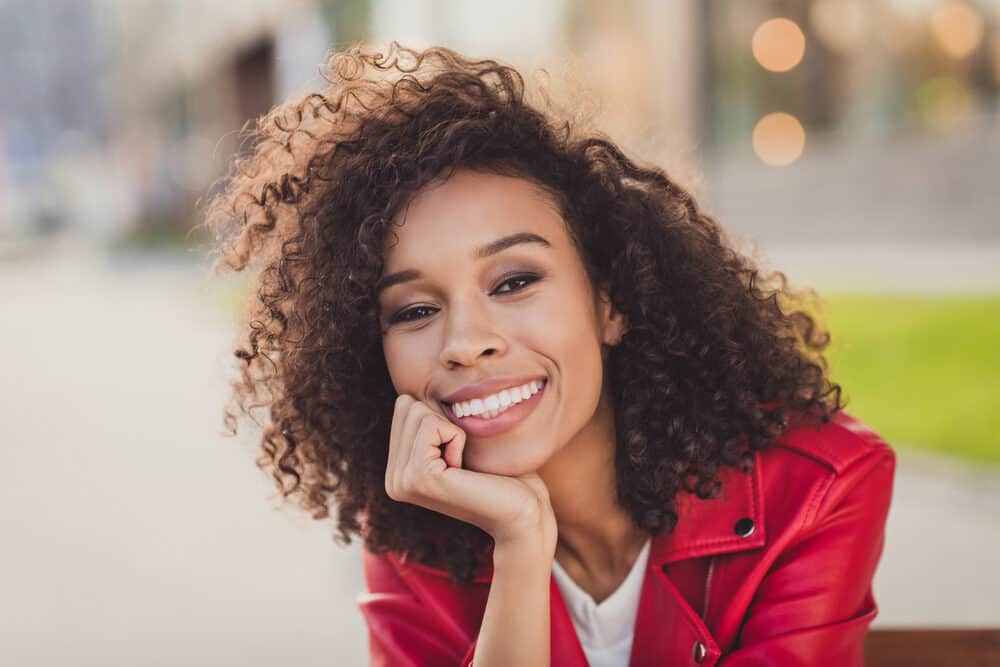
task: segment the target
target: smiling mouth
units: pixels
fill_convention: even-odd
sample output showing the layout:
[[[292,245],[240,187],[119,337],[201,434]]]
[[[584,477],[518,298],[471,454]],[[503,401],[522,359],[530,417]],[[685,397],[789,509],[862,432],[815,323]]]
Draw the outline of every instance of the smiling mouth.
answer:
[[[453,414],[452,407],[455,403],[450,403],[443,400],[439,400],[438,402]],[[543,376],[539,379],[542,383],[542,390],[548,383],[548,376]],[[484,413],[481,413],[477,415],[466,415],[469,416],[480,416]],[[506,407],[512,407],[517,404],[513,404]],[[532,394],[532,396],[536,395],[538,392],[536,394]],[[460,402],[466,402],[465,400]],[[524,402],[520,401],[517,403]],[[539,388],[539,393],[541,390]],[[527,400],[529,399],[522,399]]]

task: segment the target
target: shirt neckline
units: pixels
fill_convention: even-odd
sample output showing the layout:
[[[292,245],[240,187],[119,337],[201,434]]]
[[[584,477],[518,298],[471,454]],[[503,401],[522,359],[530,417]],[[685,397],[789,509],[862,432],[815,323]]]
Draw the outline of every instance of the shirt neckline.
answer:
[[[639,579],[639,587],[641,588],[642,574],[648,561],[652,539],[647,538],[629,572],[620,584],[611,594],[599,603],[586,591],[579,586],[557,561],[553,558],[552,565],[553,573],[559,583],[569,588],[572,592],[574,599],[582,601],[584,608],[578,611],[588,611],[605,616],[620,613],[622,606],[632,601],[624,598],[636,587],[636,579]]]

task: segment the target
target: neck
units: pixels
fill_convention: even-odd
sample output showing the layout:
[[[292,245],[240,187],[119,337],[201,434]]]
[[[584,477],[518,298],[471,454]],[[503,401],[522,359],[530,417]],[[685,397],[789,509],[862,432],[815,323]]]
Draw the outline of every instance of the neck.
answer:
[[[615,447],[616,438],[613,407],[609,395],[603,392],[592,421],[538,471],[546,484],[558,526],[558,537],[555,557],[562,566],[585,572],[588,576],[599,577],[603,574],[628,571],[649,535],[637,527],[616,498]]]

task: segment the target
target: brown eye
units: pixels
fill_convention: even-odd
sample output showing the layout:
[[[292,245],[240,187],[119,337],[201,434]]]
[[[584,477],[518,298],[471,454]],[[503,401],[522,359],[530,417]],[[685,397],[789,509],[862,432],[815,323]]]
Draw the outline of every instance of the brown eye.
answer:
[[[539,276],[532,274],[520,274],[509,277],[502,281],[493,294],[508,294],[520,291],[529,285],[539,280]],[[397,313],[390,318],[389,323],[394,324],[416,321],[428,316],[437,310],[435,307],[421,305],[406,309]],[[509,284],[517,284],[522,283],[518,286],[508,290],[500,290],[499,288]],[[426,315],[420,315],[419,313],[425,310],[431,311]]]
[[[411,308],[401,311],[393,316],[390,320],[390,324],[412,321],[422,318],[413,316],[413,314],[425,309],[434,310],[432,307],[426,306],[416,306]]]
[[[526,284],[520,286],[515,289],[502,292],[498,289],[494,292],[504,293],[515,292],[538,280],[538,276],[531,274],[520,274],[506,279],[498,286],[501,287],[511,283],[515,283],[521,281],[527,281]]]

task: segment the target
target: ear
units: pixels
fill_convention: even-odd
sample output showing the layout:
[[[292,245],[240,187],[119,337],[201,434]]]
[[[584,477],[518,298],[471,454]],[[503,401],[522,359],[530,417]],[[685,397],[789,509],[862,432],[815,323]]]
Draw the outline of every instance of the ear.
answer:
[[[599,289],[598,300],[598,310],[600,329],[602,333],[602,343],[612,346],[617,345],[628,329],[628,324],[624,315],[614,309],[609,293],[609,286],[604,282]]]

